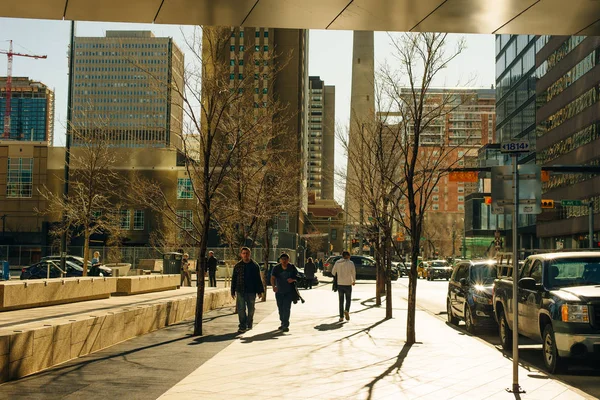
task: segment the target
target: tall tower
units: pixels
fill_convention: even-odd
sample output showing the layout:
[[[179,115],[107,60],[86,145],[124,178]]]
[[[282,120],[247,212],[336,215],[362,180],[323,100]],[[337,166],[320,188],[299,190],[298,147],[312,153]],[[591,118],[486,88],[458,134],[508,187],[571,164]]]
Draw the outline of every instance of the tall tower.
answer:
[[[360,145],[356,137],[360,132],[364,124],[375,118],[374,102],[374,33],[370,31],[354,31],[353,44],[352,75],[350,128],[349,133],[349,154],[347,166],[347,173],[345,199],[345,207],[348,217],[347,224],[362,226],[365,217],[358,196],[358,183],[365,180],[360,178],[361,170],[355,169],[357,165],[351,161],[352,155],[357,153],[355,147]]]

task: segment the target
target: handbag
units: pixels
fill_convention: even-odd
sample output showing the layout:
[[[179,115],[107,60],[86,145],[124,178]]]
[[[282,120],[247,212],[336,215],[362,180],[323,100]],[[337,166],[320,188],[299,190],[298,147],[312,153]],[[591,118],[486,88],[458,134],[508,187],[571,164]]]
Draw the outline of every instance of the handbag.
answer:
[[[335,292],[337,292],[338,288],[337,275],[334,275],[333,279],[332,290]]]

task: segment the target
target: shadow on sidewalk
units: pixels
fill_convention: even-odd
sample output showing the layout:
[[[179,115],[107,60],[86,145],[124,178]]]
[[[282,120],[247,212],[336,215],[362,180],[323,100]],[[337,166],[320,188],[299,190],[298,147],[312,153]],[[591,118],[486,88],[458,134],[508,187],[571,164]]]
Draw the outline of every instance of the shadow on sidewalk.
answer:
[[[405,343],[398,355],[394,364],[389,367],[383,372],[366,385],[365,384],[365,388],[368,388],[368,394],[367,399],[369,400],[373,399],[373,391],[376,384],[383,379],[389,375],[393,373],[398,373],[402,366],[403,362],[407,356],[412,346],[412,344]]]
[[[279,330],[275,330],[263,333],[252,336],[244,337],[241,338],[241,343],[250,343],[260,341],[274,340],[278,339],[279,336],[283,336],[283,332]]]
[[[208,335],[195,338],[191,343],[188,343],[189,346],[198,345],[204,343],[213,343],[217,342],[230,341],[235,339],[235,338],[240,335],[236,332],[230,332],[225,334],[215,335]]]
[[[343,322],[336,322],[332,323],[326,324],[321,324],[314,327],[314,329],[318,330],[319,331],[327,331],[336,330],[342,328],[344,324]]]

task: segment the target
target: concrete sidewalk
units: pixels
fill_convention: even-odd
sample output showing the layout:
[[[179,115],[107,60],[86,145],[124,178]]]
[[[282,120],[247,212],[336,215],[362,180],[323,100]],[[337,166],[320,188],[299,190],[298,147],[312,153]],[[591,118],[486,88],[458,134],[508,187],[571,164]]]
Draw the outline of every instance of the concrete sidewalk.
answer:
[[[406,303],[395,296],[394,319],[383,321],[385,309],[373,307],[373,285],[357,285],[353,293],[351,321],[342,323],[337,322],[337,296],[327,287],[316,290],[302,292],[307,303],[293,306],[290,332],[285,334],[275,330],[280,325],[276,311],[182,380],[161,396],[162,400],[199,399],[308,399],[497,399],[576,399],[593,398],[558,381],[553,380],[542,372],[520,368],[520,384],[527,391],[519,397],[504,391],[512,383],[512,362],[499,351],[449,326],[439,319],[425,312],[417,311],[417,344],[408,347],[404,342],[405,336]]]

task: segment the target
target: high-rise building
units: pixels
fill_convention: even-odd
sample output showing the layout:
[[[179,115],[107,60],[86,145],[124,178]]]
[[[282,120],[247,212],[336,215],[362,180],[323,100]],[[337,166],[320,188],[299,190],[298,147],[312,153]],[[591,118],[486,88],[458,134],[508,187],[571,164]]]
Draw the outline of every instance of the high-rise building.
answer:
[[[308,136],[307,132],[308,122],[308,30],[296,29],[278,29],[259,27],[232,27],[230,31],[229,51],[218,51],[219,62],[229,66],[230,90],[248,90],[250,80],[253,91],[254,107],[259,108],[271,100],[279,102],[287,115],[285,117],[286,131],[291,136],[282,144],[299,156],[303,167],[301,179],[293,189],[299,194],[300,202],[299,207],[300,211],[294,215],[284,213],[274,218],[274,230],[277,231],[279,247],[296,248],[300,245],[298,238],[304,232],[305,217],[308,211],[307,175],[308,171]],[[204,28],[203,43],[203,52],[211,47],[207,33],[208,28]],[[219,28],[215,28],[214,32],[219,35]],[[205,53],[202,58],[213,56]],[[277,71],[272,76],[269,71]]]
[[[149,31],[107,31],[105,37],[75,37],[75,45],[73,91],[73,127],[83,134],[99,129],[109,133],[112,142],[123,147],[177,147],[182,130],[183,118],[182,98],[176,91],[183,91],[184,56],[171,37],[156,37]],[[77,145],[76,136],[72,144]]]
[[[538,164],[543,166],[558,165],[600,166],[600,104],[599,99],[600,65],[600,38],[580,36],[539,36],[536,40],[536,101],[537,105],[535,117],[536,156]],[[596,173],[571,173],[567,174],[551,173],[548,182],[544,182],[542,188],[544,198],[555,200],[555,210],[546,210],[538,217],[537,232],[541,248],[575,248],[588,247],[590,209],[587,204],[593,202],[591,211],[594,215],[593,242],[598,243],[600,203],[600,175]],[[581,200],[582,206],[560,206],[560,200]]]
[[[54,123],[54,92],[41,82],[33,81],[26,77],[12,77],[11,104],[11,110],[10,114],[11,122],[11,127],[8,139],[24,141],[46,142],[51,144],[53,139]],[[6,98],[6,77],[0,77],[0,115],[5,116]],[[0,139],[4,139],[4,124],[0,128]]]
[[[335,143],[335,86],[326,86],[319,76],[310,76],[309,81],[309,105],[308,146],[308,188],[309,194],[314,193],[316,199],[333,199],[334,189],[334,165]]]
[[[370,31],[354,31],[353,36],[351,103],[351,112],[348,144],[349,150],[346,173],[345,209],[348,219],[348,225],[356,226],[355,233],[361,234],[362,226],[366,222],[365,208],[356,192],[357,183],[360,179],[360,172],[355,169],[350,154],[356,154],[354,147],[358,145],[357,135],[359,135],[364,123],[368,124],[375,120],[374,77],[375,73],[374,64],[374,33]]]

